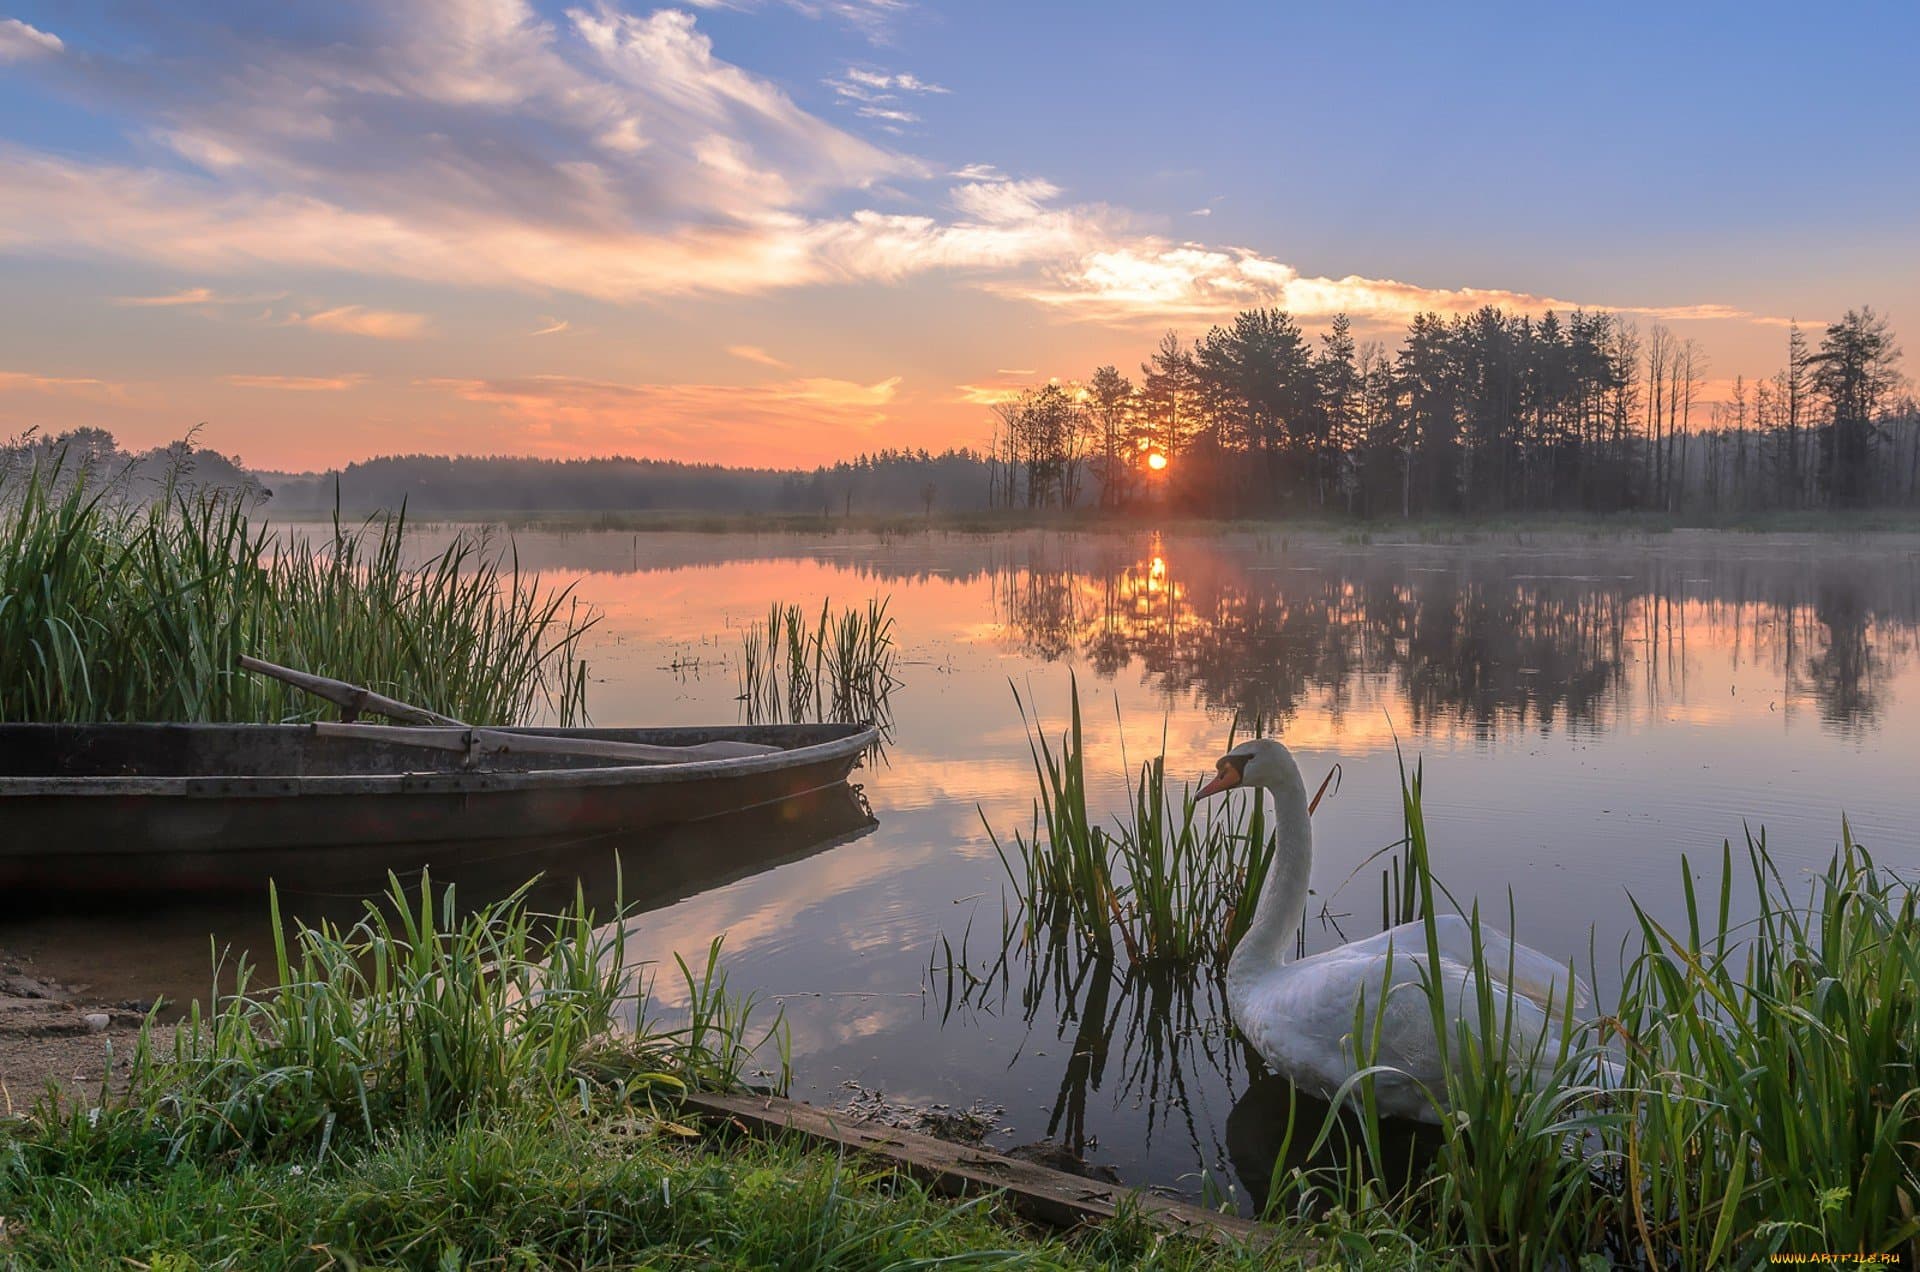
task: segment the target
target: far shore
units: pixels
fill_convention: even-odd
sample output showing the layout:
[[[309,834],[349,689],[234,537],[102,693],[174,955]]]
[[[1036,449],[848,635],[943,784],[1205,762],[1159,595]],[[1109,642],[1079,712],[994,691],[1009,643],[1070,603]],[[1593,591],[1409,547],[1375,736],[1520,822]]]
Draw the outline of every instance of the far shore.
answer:
[[[1184,534],[1277,533],[1358,543],[1387,542],[1468,543],[1534,536],[1600,539],[1657,536],[1683,531],[1840,536],[1920,533],[1920,509],[1815,510],[1689,515],[1641,512],[1556,514],[1540,512],[1448,518],[1329,518],[1317,516],[1211,517],[1185,512],[1029,509],[835,515],[647,509],[473,509],[410,510],[408,519],[423,523],[498,524],[517,531],[588,532],[780,533],[910,535],[930,532],[990,534],[1037,530],[1121,534],[1171,532]],[[269,501],[264,510],[268,518],[294,523],[331,522],[333,509],[277,509]],[[376,507],[340,511],[342,520],[357,521],[386,512]]]

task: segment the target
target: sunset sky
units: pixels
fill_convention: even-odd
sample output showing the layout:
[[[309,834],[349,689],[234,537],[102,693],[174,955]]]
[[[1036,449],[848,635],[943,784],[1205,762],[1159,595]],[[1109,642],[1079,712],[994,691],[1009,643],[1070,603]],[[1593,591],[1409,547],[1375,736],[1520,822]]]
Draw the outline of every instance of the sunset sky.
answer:
[[[509,0],[126,4],[0,3],[0,433],[98,424],[143,447],[203,424],[202,441],[263,468],[316,468],[392,451],[635,455],[805,465],[879,446],[981,445],[990,397],[1010,385],[1137,364],[1165,328],[1193,336],[1242,307],[1280,304],[1317,329],[1339,310],[1389,342],[1417,309],[1605,307],[1701,342],[1714,384],[1775,369],[1790,317],[1810,327],[1869,302],[1920,355],[1920,8],[1910,3],[1533,5],[946,3],[933,0],[701,0],[683,7]]]

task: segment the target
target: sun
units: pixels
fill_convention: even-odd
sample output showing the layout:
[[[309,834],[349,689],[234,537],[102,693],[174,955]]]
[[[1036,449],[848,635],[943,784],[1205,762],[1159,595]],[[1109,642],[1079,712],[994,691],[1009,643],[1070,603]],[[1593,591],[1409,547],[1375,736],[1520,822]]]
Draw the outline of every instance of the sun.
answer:
[[[1168,459],[1166,455],[1157,451],[1150,454],[1147,458],[1147,463],[1150,469],[1157,471],[1164,470],[1168,465]]]

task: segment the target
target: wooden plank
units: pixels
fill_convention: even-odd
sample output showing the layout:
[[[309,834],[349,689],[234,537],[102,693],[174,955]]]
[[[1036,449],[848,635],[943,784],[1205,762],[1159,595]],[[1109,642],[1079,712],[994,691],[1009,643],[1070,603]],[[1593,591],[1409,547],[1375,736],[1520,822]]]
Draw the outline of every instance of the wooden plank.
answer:
[[[881,1158],[941,1193],[953,1196],[1000,1190],[1016,1214],[1060,1228],[1111,1219],[1127,1204],[1166,1230],[1202,1241],[1267,1248],[1275,1245],[1278,1233],[1270,1226],[1144,1192],[1080,1177],[993,1152],[868,1122],[772,1096],[690,1093],[681,1098],[682,1105],[727,1119],[750,1133],[768,1137],[796,1135]]]
[[[680,747],[550,734],[511,732],[461,726],[402,726],[318,721],[309,726],[315,736],[376,741],[397,745],[437,749],[502,754],[562,755],[668,764],[739,758],[775,753],[784,748],[766,744],[724,739]]]

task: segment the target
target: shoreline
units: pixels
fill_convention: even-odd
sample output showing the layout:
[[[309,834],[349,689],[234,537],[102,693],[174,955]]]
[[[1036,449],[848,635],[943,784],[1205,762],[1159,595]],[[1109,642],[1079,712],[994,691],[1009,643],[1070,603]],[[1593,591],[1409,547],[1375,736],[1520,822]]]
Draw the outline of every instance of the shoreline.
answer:
[[[1535,536],[1593,539],[1657,538],[1678,533],[1836,537],[1920,534],[1920,510],[1901,509],[1684,517],[1633,512],[1606,514],[1518,514],[1510,516],[1421,518],[1215,517],[1178,513],[1151,518],[1090,510],[1060,511],[992,510],[924,516],[917,514],[792,515],[768,512],[712,513],[678,510],[457,508],[407,512],[408,521],[422,525],[493,523],[511,530],[569,532],[919,535],[929,533],[988,535],[1038,530],[1090,534],[1279,534],[1362,543],[1470,543]],[[266,520],[301,526],[332,524],[335,510],[314,508],[275,509],[270,502],[260,509]],[[339,510],[343,525],[391,514],[391,508],[359,507]]]
[[[133,1045],[147,1016],[145,1005],[128,1001],[115,1004],[98,1002],[88,995],[86,986],[70,987],[37,973],[33,960],[0,946],[0,1116],[24,1114],[33,1108],[52,1083],[90,1102],[97,1097],[103,1078],[123,1082],[130,1068]]]

